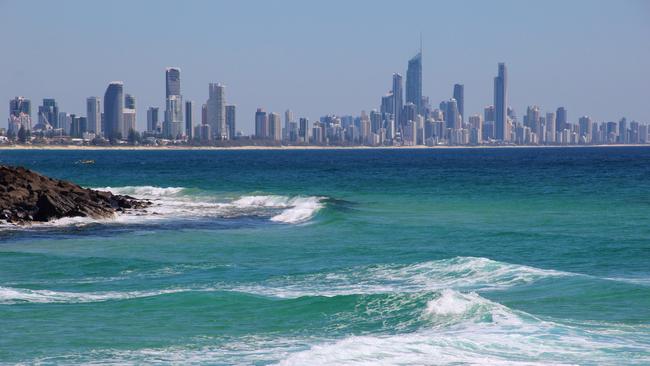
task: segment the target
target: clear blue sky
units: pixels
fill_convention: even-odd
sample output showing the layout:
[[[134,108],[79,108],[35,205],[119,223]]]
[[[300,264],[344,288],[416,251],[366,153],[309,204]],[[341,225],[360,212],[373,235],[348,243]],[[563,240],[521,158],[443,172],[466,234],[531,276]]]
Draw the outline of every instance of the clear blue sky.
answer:
[[[510,102],[521,119],[527,105],[537,104],[547,111],[566,105],[572,122],[585,113],[598,121],[615,120],[623,116],[650,124],[650,1],[350,1],[329,0],[325,1],[176,1],[0,0],[0,42],[3,51],[0,56],[0,100],[4,100],[6,121],[8,100],[17,94],[31,98],[34,111],[44,97],[56,97],[63,112],[85,114],[85,97],[93,95],[103,96],[107,83],[113,80],[124,80],[125,91],[137,97],[139,129],[146,125],[146,107],[164,105],[164,67],[181,66],[183,97],[201,104],[206,101],[209,81],[227,84],[227,102],[238,105],[238,127],[248,133],[252,131],[254,110],[259,106],[281,113],[290,107],[296,115],[315,119],[326,113],[353,114],[379,107],[380,97],[390,88],[392,72],[405,73],[407,61],[418,49],[420,32],[424,38],[423,92],[435,104],[451,96],[453,83],[465,83],[466,115],[481,112],[484,105],[492,104],[492,84],[498,62],[506,62],[509,69]]]

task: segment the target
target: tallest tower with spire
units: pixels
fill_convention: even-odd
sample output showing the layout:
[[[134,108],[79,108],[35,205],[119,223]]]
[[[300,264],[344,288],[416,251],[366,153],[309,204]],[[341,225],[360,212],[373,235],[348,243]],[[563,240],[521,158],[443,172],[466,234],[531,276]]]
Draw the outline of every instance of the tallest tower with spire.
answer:
[[[413,103],[416,107],[417,113],[423,116],[422,93],[422,38],[420,35],[420,48],[418,53],[414,57],[409,60],[406,76],[406,103]]]

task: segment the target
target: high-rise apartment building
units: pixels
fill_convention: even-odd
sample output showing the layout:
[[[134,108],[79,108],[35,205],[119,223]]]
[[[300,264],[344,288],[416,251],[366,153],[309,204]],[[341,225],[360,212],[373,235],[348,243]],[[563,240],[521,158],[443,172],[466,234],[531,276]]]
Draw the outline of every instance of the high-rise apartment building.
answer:
[[[226,123],[228,139],[231,140],[235,139],[236,135],[236,105],[226,105],[225,110],[226,119]]]
[[[456,130],[461,129],[461,125],[457,102],[454,97],[446,102],[445,106],[446,106],[445,114],[446,128]]]
[[[98,135],[102,133],[101,128],[101,101],[99,97],[92,96],[87,98],[86,102],[87,124],[87,132],[94,133]]]
[[[510,132],[508,129],[507,104],[508,95],[507,92],[507,72],[505,63],[498,63],[498,75],[494,79],[494,95],[495,117],[495,134],[497,140],[506,141],[510,140]]]
[[[168,67],[165,74],[166,90],[166,95],[165,112],[162,131],[165,138],[175,139],[187,135],[185,126],[183,122],[184,117],[183,112],[183,100],[181,90],[180,68],[176,67]]]
[[[454,84],[453,93],[453,97],[456,101],[457,102],[458,112],[460,116],[461,122],[461,126],[463,122],[465,117],[464,110],[464,85],[462,84]]]
[[[38,124],[43,128],[47,128],[48,126],[52,128],[58,128],[58,106],[54,98],[44,98],[42,106],[39,106],[38,115]]]
[[[207,115],[208,123],[211,127],[213,135],[216,139],[227,139],[226,131],[225,110],[225,86],[218,83],[209,83],[209,98],[207,102]]]
[[[265,139],[269,138],[268,117],[266,112],[262,108],[258,108],[255,114],[255,138],[260,139]]]
[[[180,74],[180,68],[174,67],[168,67],[166,70],[166,97],[174,95],[181,95]]]
[[[282,127],[280,114],[276,113],[269,113],[268,118],[269,134],[269,138],[275,141],[282,141]]]
[[[123,112],[124,108],[123,85],[123,81],[114,81],[109,84],[104,95],[104,108],[105,130],[105,136],[110,139],[116,139],[126,137],[123,130],[124,120]]]
[[[161,127],[159,123],[159,108],[157,107],[150,107],[147,111],[147,132],[154,133],[160,133],[161,131]]]
[[[422,54],[421,51],[408,61],[408,65],[406,77],[406,103],[413,103],[416,107],[417,114],[423,115],[422,100]]]
[[[567,128],[568,121],[567,118],[567,112],[565,108],[563,107],[558,107],[556,111],[556,132],[560,132]]]
[[[185,135],[188,139],[192,139],[194,134],[194,102],[192,101],[186,101],[185,104]]]
[[[403,108],[403,97],[402,80],[402,76],[398,73],[394,73],[393,76],[392,94],[393,104],[393,110],[395,123],[398,129],[400,129],[403,122],[401,117]]]

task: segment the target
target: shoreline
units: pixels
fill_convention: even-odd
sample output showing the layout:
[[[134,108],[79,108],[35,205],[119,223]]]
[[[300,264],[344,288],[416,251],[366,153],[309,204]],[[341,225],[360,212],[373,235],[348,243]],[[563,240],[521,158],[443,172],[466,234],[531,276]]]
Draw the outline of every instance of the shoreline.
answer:
[[[237,150],[280,150],[284,151],[297,150],[370,150],[374,149],[381,150],[416,150],[459,149],[516,149],[527,148],[542,149],[549,148],[553,149],[564,148],[603,148],[626,147],[650,147],[650,144],[607,144],[603,145],[488,145],[466,146],[426,146],[422,145],[414,146],[233,146],[229,147],[221,146],[87,146],[65,145],[0,145],[0,151],[5,150],[111,150],[127,151],[129,150],[136,151],[184,151],[197,150],[201,151],[212,150],[218,151]]]

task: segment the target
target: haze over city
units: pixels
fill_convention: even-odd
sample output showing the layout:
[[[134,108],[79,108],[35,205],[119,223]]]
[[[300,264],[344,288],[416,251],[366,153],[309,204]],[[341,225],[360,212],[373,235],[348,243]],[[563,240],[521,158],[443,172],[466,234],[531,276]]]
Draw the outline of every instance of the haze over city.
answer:
[[[493,81],[498,61],[508,64],[509,103],[521,118],[529,105],[540,105],[546,112],[565,105],[573,124],[584,114],[597,121],[617,121],[622,117],[648,123],[650,115],[646,105],[650,91],[650,47],[649,4],[642,1],[554,1],[444,2],[412,1],[399,4],[379,1],[310,3],[295,1],[268,2],[161,2],[0,1],[0,13],[8,14],[0,25],[0,40],[7,51],[0,60],[0,100],[7,101],[19,94],[31,99],[35,108],[43,98],[54,97],[65,112],[85,114],[87,96],[102,96],[110,80],[124,80],[124,92],[136,96],[138,105],[137,128],[144,131],[148,106],[165,107],[165,67],[180,66],[184,99],[206,103],[210,81],[226,84],[227,102],[237,105],[237,128],[248,134],[253,133],[255,109],[259,107],[281,113],[287,109],[316,121],[323,114],[353,115],[379,108],[380,99],[391,87],[391,74],[406,72],[406,61],[418,52],[421,34],[423,50],[423,92],[434,106],[451,97],[454,83],[464,84],[466,116],[483,113],[483,108],[493,102]]]

